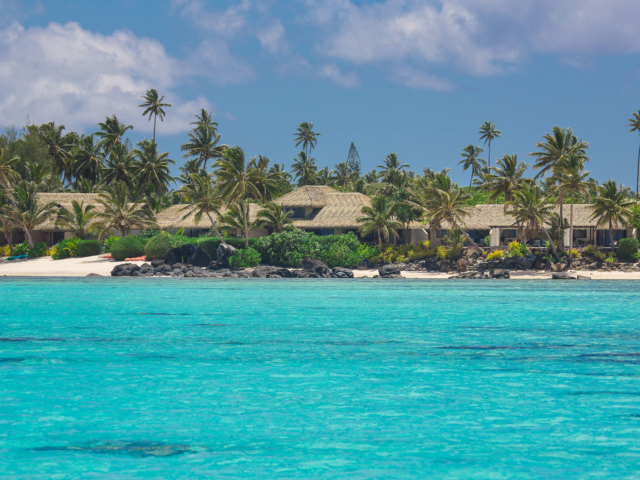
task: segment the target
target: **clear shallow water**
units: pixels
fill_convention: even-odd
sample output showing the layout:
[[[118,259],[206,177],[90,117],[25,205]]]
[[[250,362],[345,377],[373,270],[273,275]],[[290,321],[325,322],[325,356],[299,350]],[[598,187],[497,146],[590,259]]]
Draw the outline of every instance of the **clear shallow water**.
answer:
[[[4,478],[353,478],[640,478],[640,284],[632,282],[532,282],[192,280],[86,279],[77,280],[1,279],[0,286],[0,475]]]

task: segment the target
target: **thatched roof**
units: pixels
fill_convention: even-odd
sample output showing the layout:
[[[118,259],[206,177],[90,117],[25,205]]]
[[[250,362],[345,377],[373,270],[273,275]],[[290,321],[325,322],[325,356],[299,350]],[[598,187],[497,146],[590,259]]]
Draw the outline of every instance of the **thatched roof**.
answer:
[[[329,186],[303,186],[275,200],[273,202],[288,207],[304,207],[321,208],[327,205],[326,196],[340,192]]]
[[[196,226],[195,219],[195,212],[191,213],[184,219],[185,214],[189,213],[189,209],[181,210],[189,205],[179,204],[167,208],[156,215],[157,221],[161,229],[176,228],[190,228],[207,229],[211,227],[211,223],[207,215],[203,216],[199,223]],[[263,209],[260,205],[254,204],[249,204],[249,217],[251,221],[255,220],[259,211]],[[217,215],[212,213],[212,218],[216,221],[220,220]],[[223,215],[227,210],[222,210]]]
[[[93,205],[97,207],[96,210],[100,210],[100,205],[96,202],[100,195],[96,194],[72,193],[37,193],[38,201],[44,203],[55,203],[60,208],[64,208],[69,211],[73,211],[72,203],[74,200],[80,203],[84,203],[84,206]],[[44,231],[65,231],[65,229],[56,226],[55,223],[58,215],[54,215],[38,226],[37,230]]]

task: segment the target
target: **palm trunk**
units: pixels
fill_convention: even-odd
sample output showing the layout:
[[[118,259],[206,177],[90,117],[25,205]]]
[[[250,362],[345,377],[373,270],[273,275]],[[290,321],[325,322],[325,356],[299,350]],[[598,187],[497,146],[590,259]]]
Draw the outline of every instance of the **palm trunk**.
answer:
[[[221,241],[222,244],[226,245],[226,242],[225,242],[223,237],[219,231],[217,227],[217,222],[214,222],[214,221],[209,212],[207,212],[207,215],[212,225],[212,227],[218,237]]]
[[[571,265],[573,256],[573,193],[572,191],[571,197],[570,218],[570,229],[569,250],[569,265]]]
[[[552,239],[547,229],[543,227],[541,227],[549,241],[552,251],[558,262],[560,261],[560,258],[557,252],[555,244]]]
[[[30,229],[23,227],[23,229],[27,238],[27,242],[30,249],[33,249],[34,247],[33,239],[32,238]]]
[[[640,148],[639,146],[638,161],[637,180],[637,185],[636,196],[638,199],[640,187]]]
[[[613,230],[613,224],[611,218],[609,221],[610,242],[610,246],[613,250],[615,235],[616,237],[617,233],[618,229]]]
[[[155,114],[154,117],[154,126],[153,137],[153,141],[155,144],[156,128],[156,124],[157,114]]]
[[[380,228],[376,229],[376,230],[378,234],[378,245],[379,253],[381,253],[382,249],[382,236]]]
[[[435,224],[431,221],[429,228],[429,233],[430,247],[434,249],[435,243],[436,231]]]
[[[560,205],[559,214],[560,230],[562,231],[564,227],[563,218],[563,203],[562,199]],[[564,250],[564,234],[563,234],[559,242],[562,249]]]
[[[460,230],[463,234],[471,243],[474,248],[481,254],[483,253],[482,249],[480,248],[468,234],[467,232],[458,226],[456,222],[452,219],[451,221],[453,225],[454,229],[456,228]]]
[[[241,201],[241,206],[243,213],[243,225],[244,229],[245,245],[245,249],[249,249],[249,238],[248,219],[247,219],[249,212],[248,213],[248,208],[245,208],[245,204],[243,199],[243,201]]]
[[[489,140],[488,145],[489,143],[488,154],[488,165],[490,169],[491,167],[491,140]]]
[[[470,180],[469,189],[471,190],[472,183],[474,175],[474,172],[472,168],[471,178]]]

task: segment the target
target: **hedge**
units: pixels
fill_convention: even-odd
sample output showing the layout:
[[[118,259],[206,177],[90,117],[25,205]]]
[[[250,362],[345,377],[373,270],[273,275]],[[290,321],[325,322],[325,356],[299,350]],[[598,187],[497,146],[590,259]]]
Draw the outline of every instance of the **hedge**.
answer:
[[[142,244],[138,238],[134,237],[122,237],[111,245],[111,254],[114,260],[118,261],[122,261],[128,258],[139,257],[144,255],[144,249]]]
[[[625,238],[620,240],[617,252],[618,257],[624,260],[636,260],[638,256],[638,252],[639,244],[638,240],[634,238]]]
[[[77,243],[77,250],[76,257],[83,257],[99,255],[101,252],[101,242],[98,240],[79,240]]]
[[[144,249],[147,260],[159,259],[164,260],[166,257],[168,252],[173,248],[171,235],[165,232],[163,232],[149,239],[149,240]]]

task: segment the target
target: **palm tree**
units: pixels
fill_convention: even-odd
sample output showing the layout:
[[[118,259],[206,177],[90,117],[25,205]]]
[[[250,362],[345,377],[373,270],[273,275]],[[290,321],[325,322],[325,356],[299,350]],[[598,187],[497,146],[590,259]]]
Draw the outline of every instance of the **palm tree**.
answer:
[[[102,131],[96,133],[95,135],[99,137],[106,153],[109,153],[114,146],[122,144],[124,136],[128,130],[133,130],[133,125],[126,125],[120,122],[115,114],[111,117],[106,117],[105,122],[99,123],[98,125]]]
[[[99,239],[111,229],[118,230],[124,238],[131,229],[137,228],[141,229],[152,228],[159,228],[155,220],[155,216],[151,210],[132,200],[129,187],[124,181],[118,181],[113,184],[103,186],[97,202],[102,206],[102,211],[96,213],[95,218],[97,221],[94,226],[96,230],[100,230]]]
[[[284,163],[280,164],[274,164],[269,168],[268,173],[269,177],[275,186],[275,190],[273,194],[274,197],[281,196],[292,191],[291,181],[293,177],[286,169]]]
[[[396,204],[383,195],[378,195],[372,199],[372,205],[362,207],[361,212],[362,216],[358,217],[356,221],[361,224],[360,229],[361,234],[366,236],[375,231],[378,235],[378,251],[382,252],[382,240],[388,243],[391,234],[398,239],[397,229],[401,228],[402,224],[395,219],[395,210]]]
[[[461,189],[453,187],[445,189],[437,188],[433,188],[432,192],[432,196],[426,203],[427,215],[426,213],[427,220],[440,222],[447,221],[451,226],[450,230],[459,229],[476,250],[481,253],[483,252],[468,234],[462,227],[464,224],[464,218],[470,215],[469,211],[475,207],[468,206],[466,203],[470,196]]]
[[[293,135],[296,137],[295,142],[295,146],[297,147],[301,145],[308,158],[311,150],[316,147],[317,141],[317,137],[321,136],[321,134],[313,131],[313,122],[302,122],[297,128],[295,133]]]
[[[247,239],[244,233],[244,225],[247,224],[250,231],[259,227],[259,221],[252,221],[250,215],[250,204],[245,202],[244,206],[238,202],[231,202],[228,209],[220,216],[220,226],[222,231],[236,235],[239,233]]]
[[[377,167],[381,169],[380,176],[384,179],[388,175],[390,171],[399,171],[409,167],[409,164],[405,163],[401,164],[397,153],[391,153],[387,155],[383,161],[383,165]]]
[[[134,154],[123,144],[116,144],[111,148],[104,167],[100,173],[103,184],[109,184],[118,181],[123,181],[132,187],[134,176],[135,161]]]
[[[528,154],[536,159],[534,166],[535,169],[540,169],[540,172],[535,176],[538,178],[545,176],[547,173],[552,172],[557,162],[572,155],[572,154],[587,161],[586,151],[589,147],[588,143],[578,139],[574,134],[572,129],[565,129],[555,125],[552,130],[552,134],[547,133],[541,137],[545,140],[535,143],[539,150]]]
[[[183,186],[181,190],[184,200],[188,205],[180,209],[179,212],[186,211],[181,220],[184,220],[195,212],[194,222],[197,226],[203,215],[207,216],[211,222],[212,228],[220,239],[222,244],[226,243],[211,215],[213,213],[221,217],[220,211],[224,202],[218,191],[214,187],[211,177],[207,174],[200,175],[194,172],[191,176],[191,181]]]
[[[104,168],[104,154],[101,146],[99,142],[95,142],[94,134],[80,136],[76,147],[73,151],[73,162],[71,168],[77,179],[86,179],[96,183],[99,179],[100,173]]]
[[[321,169],[311,176],[311,179],[309,185],[329,185],[333,182],[331,180],[334,172],[329,170],[328,166],[326,166]],[[292,171],[295,171],[295,162],[292,166]],[[300,186],[300,182],[298,182],[298,186]],[[311,159],[314,161],[315,163],[315,159]]]
[[[221,135],[216,134],[215,128],[204,125],[199,125],[189,132],[189,142],[181,145],[180,149],[186,152],[184,157],[196,157],[198,161],[198,168],[206,168],[208,160],[212,159],[216,160],[222,157],[225,149],[229,148],[228,145],[218,144]]]
[[[375,169],[372,169],[369,173],[365,174],[362,178],[364,179],[367,184],[373,184],[378,182],[380,177],[380,176]]]
[[[471,178],[469,186],[471,187],[473,180],[474,175],[478,174],[484,160],[479,157],[484,150],[478,146],[474,146],[470,144],[463,148],[463,152],[460,157],[464,158],[457,165],[463,164],[464,172],[470,168],[471,168]]]
[[[27,241],[30,248],[34,248],[34,244],[31,232],[44,222],[54,215],[57,207],[54,201],[44,204],[39,201],[37,195],[37,184],[34,182],[23,180],[17,183],[13,191],[14,205],[9,208],[7,215],[12,223],[24,230]]]
[[[350,183],[353,177],[351,170],[348,165],[346,161],[337,164],[333,167],[335,168],[334,173],[332,180],[335,184],[340,186],[345,187]]]
[[[213,121],[213,111],[210,112],[203,108],[202,107],[200,115],[195,114],[196,120],[195,122],[190,122],[190,125],[202,126],[203,125],[216,131],[218,126],[217,122]]]
[[[13,168],[19,163],[20,159],[18,156],[9,157],[7,148],[0,147],[0,184],[14,207],[16,206],[12,193],[12,185],[20,178],[18,173]]]
[[[608,224],[612,243],[620,227],[629,223],[632,214],[631,208],[636,204],[631,195],[631,189],[618,184],[615,180],[610,179],[602,184],[598,192],[598,196],[593,199],[591,219],[597,219],[596,228],[601,227]]]
[[[291,224],[292,220],[289,218],[293,215],[292,211],[285,212],[281,204],[269,203],[257,214],[259,224],[263,227],[269,228],[276,233],[280,233],[284,230],[286,226]]]
[[[169,152],[158,153],[157,148],[157,144],[153,141],[144,140],[138,142],[138,149],[134,150],[134,154],[138,159],[133,165],[132,172],[136,179],[138,186],[149,184],[153,185],[157,193],[163,193],[167,191],[169,183],[174,182],[173,178],[170,174],[170,169],[169,165],[175,165],[174,161],[168,158]]]
[[[478,133],[480,136],[480,140],[484,140],[485,146],[488,142],[488,164],[491,168],[491,146],[492,140],[501,136],[501,132],[495,128],[495,124],[490,121],[485,121],[481,126]]]
[[[512,200],[514,192],[519,190],[531,180],[523,178],[528,165],[523,162],[518,162],[517,154],[509,155],[505,154],[502,159],[497,160],[497,166],[490,169],[491,173],[484,176],[485,183],[483,188],[491,194],[488,200],[490,202],[495,202],[503,193],[505,198],[504,212],[507,212],[508,202]]]
[[[513,192],[513,198],[509,203],[513,208],[505,213],[515,218],[516,224],[525,226],[523,238],[523,243],[527,242],[529,238],[536,236],[539,230],[543,231],[549,242],[555,257],[559,261],[559,256],[556,249],[555,243],[545,225],[552,223],[552,218],[555,214],[553,204],[550,200],[537,185],[533,184],[525,185],[520,190]]]
[[[169,103],[162,103],[164,99],[164,95],[160,97],[156,89],[151,89],[146,92],[146,94],[140,98],[144,98],[144,103],[138,106],[145,109],[141,115],[143,116],[149,115],[149,122],[152,116],[154,117],[154,123],[153,140],[155,143],[156,125],[156,120],[159,115],[162,122],[165,116],[164,107],[170,107],[173,105]]]
[[[317,168],[314,158],[310,157],[303,151],[298,153],[298,158],[293,158],[292,170],[295,174],[294,178],[298,178],[298,186],[314,185]]]
[[[632,134],[635,130],[640,133],[640,111],[632,113],[632,118],[628,120],[629,122],[628,126],[632,127],[630,131]],[[639,197],[640,193],[640,148],[639,150],[638,156],[637,175],[637,180],[636,197]]]
[[[33,126],[28,127],[31,132],[35,133],[46,146],[49,154],[53,161],[55,172],[66,180],[70,179],[71,171],[69,164],[69,160],[73,148],[77,140],[77,135],[73,132],[66,134],[62,134],[66,127],[62,125],[56,126],[54,121],[38,126]]]
[[[59,211],[56,225],[65,228],[73,233],[75,237],[78,237],[84,239],[93,232],[93,227],[91,224],[91,220],[96,217],[95,205],[90,205],[84,206],[84,202],[79,203],[78,201],[74,200],[72,202],[72,211],[63,208]]]
[[[558,180],[558,196],[557,203],[563,203],[564,199],[568,196],[570,197],[570,227],[569,264],[572,260],[573,244],[573,217],[574,195],[578,194],[589,195],[589,183],[588,179],[590,172],[584,170],[584,159],[574,154],[558,162],[554,170],[554,175]]]
[[[4,236],[11,251],[13,251],[12,242],[12,233],[15,228],[14,224],[11,220],[9,213],[11,209],[11,205],[8,200],[8,198],[3,191],[0,191],[0,231]]]
[[[236,146],[226,150],[223,158],[217,160],[214,165],[216,169],[215,173],[218,179],[218,184],[221,194],[228,202],[235,201],[239,202],[244,212],[246,200],[250,198],[257,199],[261,197],[260,192],[257,186],[260,180],[260,174],[258,170],[250,165],[247,165],[244,152],[240,147]],[[244,223],[245,249],[249,247],[249,228],[247,216],[245,214]]]

